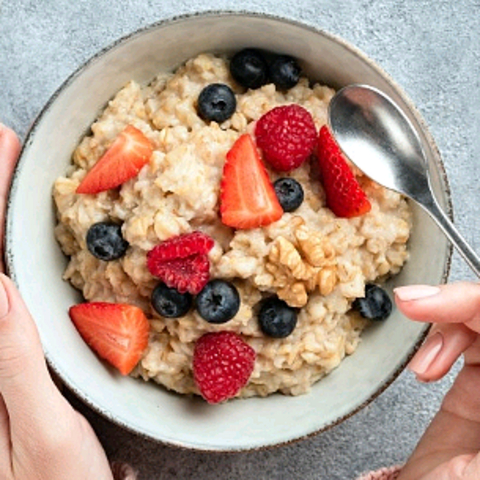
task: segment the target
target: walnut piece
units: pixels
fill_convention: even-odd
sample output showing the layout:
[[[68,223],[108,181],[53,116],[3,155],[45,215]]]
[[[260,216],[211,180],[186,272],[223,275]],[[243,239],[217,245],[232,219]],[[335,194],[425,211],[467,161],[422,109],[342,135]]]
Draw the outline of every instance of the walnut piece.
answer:
[[[295,243],[291,242],[282,236],[278,236],[271,245],[266,266],[266,270],[273,276],[273,287],[277,288],[277,295],[291,306],[299,308],[305,305],[308,300],[308,293],[318,289],[319,293],[325,295],[331,294],[338,282],[335,251],[328,238],[311,231],[303,225],[299,225],[294,233]]]
[[[335,257],[335,250],[327,237],[323,237],[311,233],[305,226],[302,226],[295,231],[295,236],[301,252],[307,261],[313,266],[320,267],[333,264]]]

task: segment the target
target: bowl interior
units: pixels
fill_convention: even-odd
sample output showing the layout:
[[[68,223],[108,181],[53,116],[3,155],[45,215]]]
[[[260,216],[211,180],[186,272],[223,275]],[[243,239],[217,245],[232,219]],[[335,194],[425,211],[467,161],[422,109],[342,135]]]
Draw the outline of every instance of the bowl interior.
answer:
[[[325,379],[314,385],[310,394],[293,398],[280,395],[232,401],[223,405],[211,406],[200,400],[177,395],[153,384],[120,376],[98,359],[80,338],[67,315],[68,308],[79,301],[79,295],[61,276],[67,263],[53,235],[55,216],[51,194],[54,179],[65,173],[76,145],[109,99],[130,79],[146,83],[160,71],[170,71],[189,58],[203,51],[231,52],[250,46],[286,53],[301,59],[305,71],[310,78],[337,87],[353,83],[369,84],[382,90],[394,98],[421,132],[423,145],[428,157],[435,192],[444,209],[449,205],[448,191],[438,155],[426,132],[421,127],[421,120],[405,96],[380,69],[356,50],[332,36],[286,20],[250,14],[210,14],[179,19],[159,24],[125,39],[93,59],[69,79],[43,111],[27,139],[11,192],[7,224],[7,258],[9,270],[20,289],[37,323],[48,360],[59,375],[79,397],[112,420],[151,438],[186,447],[207,450],[239,450],[279,444],[316,432],[338,422],[367,402],[396,377],[413,351],[425,327],[407,320],[396,311],[386,323],[366,329],[358,350]],[[410,243],[411,258],[400,274],[394,278],[390,286],[413,283],[436,284],[444,279],[449,257],[447,241],[426,215],[414,204],[414,228]]]

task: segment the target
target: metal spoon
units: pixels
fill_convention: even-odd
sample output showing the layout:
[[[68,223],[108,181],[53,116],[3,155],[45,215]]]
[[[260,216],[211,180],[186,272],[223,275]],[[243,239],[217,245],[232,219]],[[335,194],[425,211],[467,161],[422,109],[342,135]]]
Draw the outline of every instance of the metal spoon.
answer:
[[[373,180],[389,189],[402,193],[419,203],[436,222],[476,274],[480,277],[480,259],[463,238],[439,205],[433,193],[429,176],[427,161],[420,139],[411,122],[395,103],[387,96],[373,87],[361,85],[351,85],[340,90],[331,100],[329,110],[329,121],[332,132],[341,149],[354,164]]]

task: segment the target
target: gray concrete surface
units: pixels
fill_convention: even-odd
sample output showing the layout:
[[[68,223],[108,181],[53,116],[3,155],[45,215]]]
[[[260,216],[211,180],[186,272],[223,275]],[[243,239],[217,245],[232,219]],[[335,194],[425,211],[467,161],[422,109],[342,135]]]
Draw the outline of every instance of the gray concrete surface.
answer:
[[[99,49],[131,31],[160,19],[189,12],[216,9],[264,11],[307,21],[341,36],[355,44],[379,63],[401,84],[416,104],[428,123],[445,161],[452,188],[457,223],[476,250],[480,251],[478,204],[480,196],[478,185],[480,144],[480,3],[476,0],[298,0],[294,2],[214,0],[169,1],[155,0],[0,0],[0,119],[15,128],[23,138],[44,103],[69,74]],[[107,422],[77,402],[72,400],[90,419],[111,458],[129,461],[139,470],[141,480],[168,479],[295,479],[350,480],[364,470],[405,461],[438,406],[453,378],[453,373],[437,384],[419,385],[410,373],[404,373],[381,397],[357,415],[327,433],[293,445],[267,451],[229,455],[197,453],[173,449],[141,439]],[[453,265],[452,280],[473,278],[457,256]]]

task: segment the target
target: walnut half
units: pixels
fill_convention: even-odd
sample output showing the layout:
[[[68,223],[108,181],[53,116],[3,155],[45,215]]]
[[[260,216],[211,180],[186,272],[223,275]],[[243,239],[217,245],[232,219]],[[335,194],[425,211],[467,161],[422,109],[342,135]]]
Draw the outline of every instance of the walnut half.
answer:
[[[294,232],[295,243],[291,242],[282,236],[277,237],[270,247],[266,269],[273,277],[273,286],[278,288],[277,295],[291,306],[299,308],[305,305],[308,300],[308,293],[317,290],[323,295],[329,295],[334,289],[338,282],[335,251],[327,237],[322,236],[308,229],[304,225],[300,225]]]

